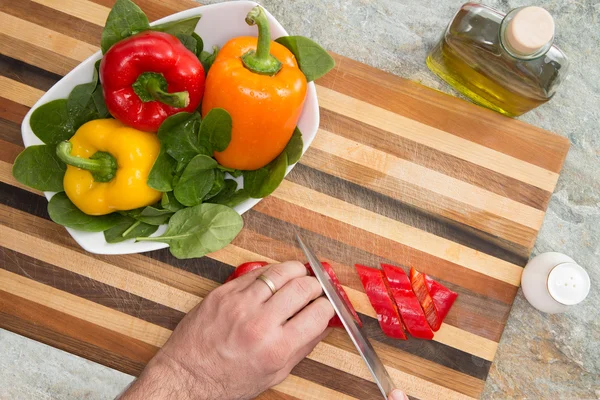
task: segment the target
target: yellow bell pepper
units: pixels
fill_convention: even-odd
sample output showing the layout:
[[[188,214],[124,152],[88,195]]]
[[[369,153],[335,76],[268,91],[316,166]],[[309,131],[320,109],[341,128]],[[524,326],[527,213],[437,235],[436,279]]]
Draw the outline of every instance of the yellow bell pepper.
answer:
[[[140,131],[126,126],[116,119],[101,119],[88,122],[81,126],[70,140],[59,144],[57,148],[57,155],[68,165],[63,182],[66,195],[83,212],[90,215],[102,215],[121,210],[129,210],[153,204],[159,200],[162,194],[147,185],[147,179],[150,171],[160,152],[160,143],[156,134]]]

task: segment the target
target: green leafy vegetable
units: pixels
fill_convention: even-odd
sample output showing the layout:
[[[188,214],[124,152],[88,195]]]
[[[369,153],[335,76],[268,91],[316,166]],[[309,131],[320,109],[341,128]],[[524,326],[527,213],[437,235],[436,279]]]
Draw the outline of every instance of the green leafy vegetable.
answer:
[[[114,226],[104,231],[104,236],[107,243],[116,243],[139,237],[145,237],[149,236],[157,230],[158,226],[146,224],[127,216],[122,216],[119,222]]]
[[[205,201],[214,197],[220,193],[223,189],[225,185],[224,174],[225,173],[219,170],[220,169],[216,169],[214,170],[215,174],[215,177],[213,185],[209,192],[204,196],[203,201]]]
[[[313,41],[305,37],[299,36],[285,36],[274,40],[281,44],[293,53],[298,63],[299,67],[306,77],[308,83],[321,77],[331,70],[335,65],[334,59],[319,45]]]
[[[107,52],[112,45],[125,38],[142,31],[150,29],[148,18],[141,9],[130,0],[117,0],[114,5],[109,14],[101,38],[101,48],[103,54]]]
[[[231,140],[232,119],[229,113],[225,110],[221,108],[212,108],[204,118],[200,126],[199,140],[201,145],[208,149],[208,150],[211,155],[216,151],[220,152],[225,150],[228,146]]]
[[[42,191],[54,191],[59,192],[63,191],[63,180],[66,169],[66,165],[57,157],[55,145],[37,145],[28,147],[21,153],[17,157],[14,163],[12,171],[13,175],[17,181],[35,189]]]
[[[168,33],[175,36],[182,35],[192,35],[201,17],[199,16],[165,23],[152,26],[150,29],[154,31],[159,31],[163,32]]]
[[[32,114],[30,120],[30,126],[35,135],[46,144],[56,144],[69,139],[74,135],[75,131],[73,121],[69,116],[66,99],[59,99],[44,104],[37,108]]]
[[[284,178],[288,165],[287,154],[284,150],[278,157],[266,166],[254,171],[243,171],[244,181],[244,188],[250,197],[255,198],[263,198],[271,194],[280,184]]]
[[[110,116],[106,107],[102,93],[102,89],[99,82],[99,67],[101,60],[98,60],[95,65],[92,81],[88,83],[77,85],[70,93],[67,100],[67,109],[68,115],[73,124],[73,130],[75,131],[83,124],[91,120],[105,118]]]
[[[220,204],[225,205],[232,208],[246,200],[250,198],[246,190],[242,189],[236,191],[237,185],[236,181],[230,180],[225,180],[225,186],[218,195],[208,200],[208,203]]]
[[[219,50],[218,46],[213,46],[213,52],[211,53],[203,50],[199,56],[199,59],[201,62],[204,68],[205,72],[205,74],[208,74],[208,72],[215,60]]]
[[[201,257],[209,253],[219,250],[231,242],[237,235],[243,227],[243,221],[240,215],[232,209],[226,206],[206,203],[180,210],[171,217],[166,233],[158,237],[142,237],[136,240],[141,241],[157,241],[169,244],[171,253],[176,257],[182,259]]]
[[[72,203],[64,192],[60,192],[53,196],[48,204],[48,212],[51,219],[56,223],[71,228],[83,231],[92,232],[101,232],[111,228],[116,225],[121,221],[121,215],[117,213],[99,216],[93,216],[85,214]]]
[[[185,208],[185,206],[180,203],[175,197],[173,193],[174,192],[166,192],[168,193],[163,193],[163,195],[161,201],[161,207],[166,210],[168,210],[174,213],[175,212],[180,210],[181,209]]]
[[[217,163],[214,159],[205,155],[198,155],[191,160],[185,169],[180,179],[174,189],[174,194],[177,200],[182,204],[188,206],[194,206],[201,203],[203,198],[208,194],[213,186],[215,179],[215,170]]]
[[[288,161],[288,165],[292,165],[298,162],[302,155],[303,145],[302,135],[299,129],[296,127],[290,140],[286,146],[284,151],[286,152]]]
[[[202,147],[198,140],[198,133],[201,120],[200,114],[197,112],[192,113],[180,112],[169,117],[162,123],[158,131],[158,138],[168,154],[177,161],[185,164],[197,155],[202,154],[209,155],[207,149]]]
[[[204,45],[203,42],[202,38],[197,34],[194,32],[193,31],[191,35],[196,41],[196,48],[194,52],[197,56],[199,58],[203,50]]]
[[[149,187],[162,192],[167,192],[173,190],[173,179],[176,161],[166,153],[164,146],[162,146],[159,154],[148,176],[147,183]]]
[[[154,225],[161,225],[167,223],[169,219],[173,214],[175,212],[165,209],[160,209],[152,206],[144,207],[139,215],[136,219],[147,224]]]
[[[177,37],[184,46],[193,53],[196,54],[197,45],[197,41],[196,40],[192,35],[182,34],[178,34]]]

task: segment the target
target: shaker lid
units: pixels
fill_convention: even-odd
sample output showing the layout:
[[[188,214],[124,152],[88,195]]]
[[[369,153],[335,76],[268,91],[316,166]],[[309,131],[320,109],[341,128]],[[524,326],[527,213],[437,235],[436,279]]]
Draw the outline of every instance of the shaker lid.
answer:
[[[509,22],[506,32],[506,38],[510,46],[517,52],[523,55],[530,55],[535,53],[541,49],[553,40],[555,27],[553,18],[550,13],[543,8],[535,6],[520,8]]]
[[[567,262],[558,265],[551,270],[547,280],[548,290],[551,296],[557,301],[566,305],[574,305],[579,303],[587,297],[590,289],[590,278],[586,271],[580,266],[573,262]]]

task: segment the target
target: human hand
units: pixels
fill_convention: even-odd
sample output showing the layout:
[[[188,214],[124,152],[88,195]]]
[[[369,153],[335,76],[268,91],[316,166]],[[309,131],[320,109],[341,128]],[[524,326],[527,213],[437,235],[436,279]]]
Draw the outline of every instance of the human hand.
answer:
[[[284,380],[290,372],[328,333],[327,324],[335,313],[330,303],[322,294],[322,289],[316,278],[308,276],[306,268],[300,262],[286,262],[255,270],[214,290],[182,320],[164,346],[151,361],[140,377],[121,398],[126,399],[244,399],[253,397]],[[277,292],[273,295],[266,283],[257,279],[262,273],[275,284]]]

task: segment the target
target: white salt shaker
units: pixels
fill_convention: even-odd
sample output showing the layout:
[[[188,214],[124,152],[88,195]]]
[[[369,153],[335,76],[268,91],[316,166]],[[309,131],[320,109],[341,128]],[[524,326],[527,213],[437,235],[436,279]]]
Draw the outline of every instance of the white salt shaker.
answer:
[[[524,269],[522,276],[521,283],[524,295],[531,305],[540,311],[553,314],[566,311],[569,307],[579,303],[587,297],[590,289],[590,278],[586,271],[571,258],[563,254],[555,252],[547,252],[539,255],[530,260]]]

